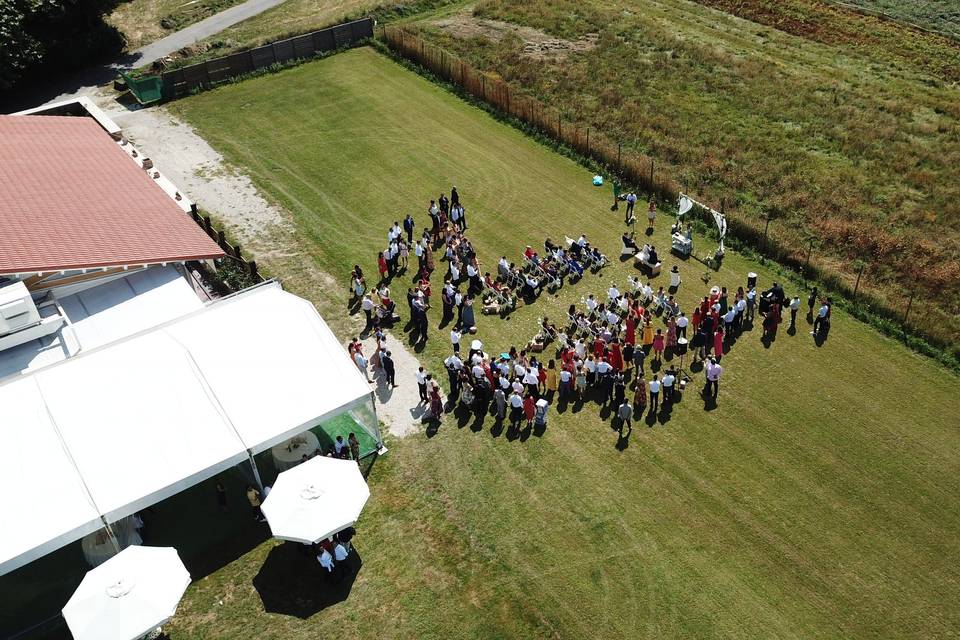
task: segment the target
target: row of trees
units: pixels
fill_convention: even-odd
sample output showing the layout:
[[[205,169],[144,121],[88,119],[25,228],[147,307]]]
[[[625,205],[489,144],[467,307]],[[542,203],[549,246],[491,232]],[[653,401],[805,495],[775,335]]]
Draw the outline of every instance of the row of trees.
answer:
[[[0,0],[0,91],[8,91],[28,79],[35,73],[53,70],[62,71],[85,67],[115,54],[123,48],[124,41],[119,31],[104,22],[104,18],[118,4],[119,0]]]

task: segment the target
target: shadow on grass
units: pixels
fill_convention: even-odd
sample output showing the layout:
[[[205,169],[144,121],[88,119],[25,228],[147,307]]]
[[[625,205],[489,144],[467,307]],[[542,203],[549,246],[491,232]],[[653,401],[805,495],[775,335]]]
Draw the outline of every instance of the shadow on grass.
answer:
[[[252,583],[260,597],[266,612],[307,619],[326,608],[344,601],[348,598],[357,575],[362,567],[362,560],[354,547],[344,564],[344,573],[338,577],[336,572],[328,578],[310,550],[297,543],[288,542],[276,546],[271,550]]]

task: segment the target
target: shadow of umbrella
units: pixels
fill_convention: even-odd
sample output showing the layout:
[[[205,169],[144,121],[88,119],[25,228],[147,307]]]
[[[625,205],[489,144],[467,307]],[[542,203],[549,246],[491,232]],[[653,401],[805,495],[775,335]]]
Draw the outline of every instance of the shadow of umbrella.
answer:
[[[328,607],[344,601],[348,598],[355,580],[362,566],[362,561],[356,549],[352,549],[346,562],[347,570],[338,580],[336,572],[329,579],[311,551],[298,543],[287,542],[276,546],[271,550],[252,582],[262,601],[265,612],[291,616],[303,619],[307,619]]]

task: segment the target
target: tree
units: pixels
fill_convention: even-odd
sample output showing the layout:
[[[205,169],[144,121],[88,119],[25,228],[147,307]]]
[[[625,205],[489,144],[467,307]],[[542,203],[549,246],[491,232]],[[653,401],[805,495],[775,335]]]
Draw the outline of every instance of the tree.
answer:
[[[105,23],[103,19],[117,5],[117,0],[0,0],[0,90],[8,90],[28,77],[30,73],[65,71],[85,67],[120,51],[124,43],[122,35],[113,27]]]

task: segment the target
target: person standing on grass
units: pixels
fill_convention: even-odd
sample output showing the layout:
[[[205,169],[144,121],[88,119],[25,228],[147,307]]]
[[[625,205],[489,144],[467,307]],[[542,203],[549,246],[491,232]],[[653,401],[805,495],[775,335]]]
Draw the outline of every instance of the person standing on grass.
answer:
[[[523,399],[515,389],[509,396],[510,412],[510,421],[512,429],[519,429],[519,426],[524,414],[523,405]]]
[[[458,205],[460,204],[460,199],[458,191],[456,186],[452,186],[451,189],[450,202],[451,206]]]
[[[679,337],[686,339],[686,331],[689,324],[689,320],[686,316],[682,311],[676,319],[676,324],[678,338]]]
[[[718,395],[718,384],[723,370],[721,365],[717,364],[716,359],[712,356],[708,361],[705,367],[706,383],[705,392],[711,397],[716,399]]]
[[[829,306],[826,300],[822,300],[813,325],[813,329],[810,333],[810,335],[817,336],[826,319],[829,312]]]
[[[665,405],[669,403],[672,404],[674,399],[674,389],[676,377],[672,368],[671,368],[666,371],[661,383],[663,395],[663,401]]]
[[[447,217],[449,214],[450,201],[448,199],[445,194],[441,193],[438,200],[438,204],[440,212],[442,216]]]
[[[386,376],[386,380],[387,384],[394,388],[398,386],[395,381],[395,364],[391,356],[391,352],[387,349],[381,357],[381,366]]]
[[[506,406],[507,400],[506,395],[502,387],[498,385],[493,394],[496,421],[497,420],[501,422],[506,418]]]
[[[794,295],[790,302],[789,306],[790,310],[790,322],[789,329],[794,329],[795,325],[796,317],[801,304],[801,300],[799,295]]]
[[[756,289],[753,287],[751,287],[746,296],[747,312],[747,319],[752,323],[754,319],[755,314],[756,300]]]
[[[647,402],[647,384],[645,380],[642,376],[638,376],[634,384],[635,389],[634,396],[634,403],[637,414],[641,412],[645,409]]]
[[[460,350],[460,343],[462,336],[462,332],[455,327],[450,331],[450,339],[452,347],[454,353],[459,354]]]
[[[417,381],[419,394],[420,403],[424,404],[428,402],[427,389],[427,375],[421,365],[415,375]]]
[[[715,357],[721,357],[724,353],[724,332],[722,327],[718,326],[717,327],[713,337],[713,349]]]
[[[620,419],[620,433],[621,437],[625,426],[628,433],[633,430],[632,429],[633,408],[629,402],[624,399],[618,407],[617,414]]]
[[[524,418],[526,419],[528,429],[532,428],[535,415],[535,399],[533,395],[528,392],[525,396],[523,403]]]
[[[661,330],[658,328],[652,342],[652,349],[658,362],[662,361],[662,358],[665,346],[665,340]]]
[[[317,555],[317,560],[325,571],[324,575],[326,579],[328,579],[333,576],[334,569],[333,555],[324,547],[319,555]]]
[[[461,232],[465,232],[467,229],[467,224],[465,214],[465,210],[463,206],[459,203],[455,204],[457,205],[452,205],[453,209],[457,213],[457,218],[456,222]]]
[[[818,287],[814,286],[808,298],[808,316],[812,318],[814,307],[818,299]]]
[[[403,222],[403,228],[407,235],[407,243],[411,245],[413,244],[413,235],[416,224],[414,218],[408,213]]]
[[[647,215],[648,219],[648,228],[653,228],[655,222],[657,210],[657,206],[655,201],[653,197],[651,197],[649,203],[648,211]]]
[[[655,373],[652,380],[649,384],[650,400],[650,413],[655,414],[659,407],[659,401],[661,385],[657,375]]]
[[[634,209],[638,198],[636,194],[631,192],[626,195],[625,199],[626,203],[625,218],[624,223],[629,224],[634,215]]]

